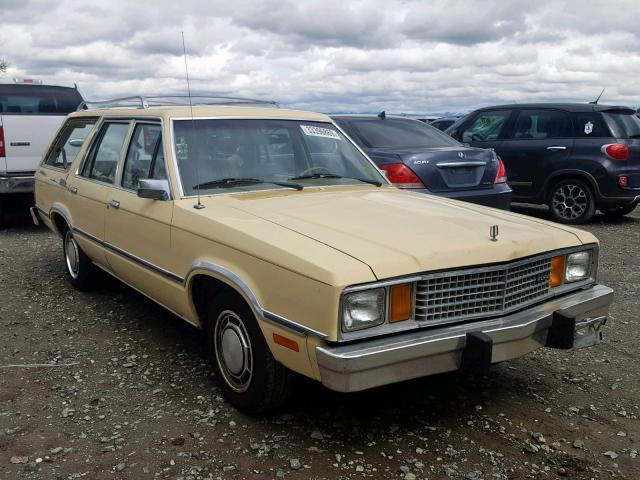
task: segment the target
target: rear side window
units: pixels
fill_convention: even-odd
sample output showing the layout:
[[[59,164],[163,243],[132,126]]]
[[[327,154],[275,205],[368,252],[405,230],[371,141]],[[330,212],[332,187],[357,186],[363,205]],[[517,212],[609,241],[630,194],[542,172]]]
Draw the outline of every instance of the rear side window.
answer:
[[[166,179],[166,174],[161,136],[161,126],[154,124],[137,124],[130,143],[123,172],[122,187],[133,190],[138,190],[140,179]]]
[[[76,110],[79,105],[83,100],[77,89],[65,87],[51,86],[17,84],[13,85],[0,85],[0,113],[5,114],[50,115],[65,115]]]
[[[418,121],[387,118],[384,120],[354,120],[350,122],[352,126],[357,132],[364,144],[369,148],[392,147],[437,147],[458,146],[458,142],[436,129]]]
[[[640,119],[636,114],[618,113],[610,113],[608,112],[603,114],[608,123],[612,128],[615,133],[615,138],[640,138]]]
[[[525,139],[540,140],[548,138],[562,138],[570,135],[569,120],[568,114],[563,112],[552,110],[520,110],[513,130],[512,139]]]
[[[577,138],[595,138],[610,137],[611,134],[607,126],[603,120],[602,115],[598,113],[581,112],[572,114],[573,120],[573,136]]]
[[[511,113],[509,110],[503,110],[499,111],[491,111],[481,112],[462,133],[461,137],[463,142],[484,141],[491,141],[499,139],[502,131]]]
[[[116,169],[129,127],[129,123],[108,123],[104,124],[96,141],[93,146],[83,170],[83,176],[107,183],[114,183]]]
[[[80,118],[67,121],[64,127],[59,134],[53,147],[49,152],[43,163],[48,166],[67,170],[72,163],[79,152],[86,138],[93,128],[97,120],[96,118]]]

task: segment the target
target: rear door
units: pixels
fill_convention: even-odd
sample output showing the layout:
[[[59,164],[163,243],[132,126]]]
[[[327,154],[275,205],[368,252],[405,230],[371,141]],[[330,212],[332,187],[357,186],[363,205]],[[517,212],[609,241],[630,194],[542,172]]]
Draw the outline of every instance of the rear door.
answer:
[[[0,85],[0,107],[1,123],[5,140],[5,165],[6,171],[11,173],[34,172],[67,114],[75,110],[82,100],[77,90],[72,88],[31,84],[8,84]]]
[[[82,248],[97,263],[107,266],[103,243],[105,238],[104,231],[108,197],[113,191],[119,162],[124,153],[124,147],[130,132],[130,122],[126,120],[104,121],[95,137],[92,145],[78,174],[70,177],[67,183],[70,197],[67,203],[71,212],[74,230],[74,235]]]
[[[563,111],[550,109],[522,109],[517,111],[517,115],[507,138],[501,141],[496,150],[504,162],[508,177],[508,183],[512,187],[514,196],[523,199],[538,199],[543,193],[544,182],[551,172],[565,167],[571,154],[574,142],[572,137],[570,117],[568,113]]]

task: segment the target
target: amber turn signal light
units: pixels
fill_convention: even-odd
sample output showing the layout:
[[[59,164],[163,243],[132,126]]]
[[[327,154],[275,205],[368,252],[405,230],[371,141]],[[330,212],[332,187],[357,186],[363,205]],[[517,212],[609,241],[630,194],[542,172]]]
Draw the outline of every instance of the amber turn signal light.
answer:
[[[389,322],[395,322],[407,320],[410,318],[412,306],[412,287],[409,283],[405,284],[395,285],[390,288],[390,303]]]
[[[564,280],[565,264],[565,256],[561,255],[562,256],[556,256],[551,259],[551,269],[550,273],[549,282],[550,287],[556,287],[562,285]]]
[[[280,335],[276,333],[273,334],[273,339],[275,343],[292,350],[296,352],[299,352],[299,347],[297,342],[293,340]]]

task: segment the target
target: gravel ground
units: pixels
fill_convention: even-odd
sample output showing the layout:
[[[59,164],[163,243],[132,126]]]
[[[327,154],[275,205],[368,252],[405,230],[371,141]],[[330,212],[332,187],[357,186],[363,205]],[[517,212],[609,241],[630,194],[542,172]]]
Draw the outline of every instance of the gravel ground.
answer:
[[[495,366],[487,377],[447,374],[351,395],[333,393],[312,382],[300,379],[299,394],[284,410],[259,418],[242,415],[223,402],[214,384],[201,333],[119,282],[107,278],[97,291],[87,294],[74,291],[65,279],[60,242],[51,232],[33,227],[19,211],[12,216],[10,228],[0,231],[1,338],[0,343],[0,479],[121,479],[368,478],[489,479],[564,478],[579,479],[640,478],[638,451],[640,403],[637,316],[640,303],[640,208],[627,218],[611,221],[599,215],[587,228],[601,239],[600,281],[617,291],[602,345],[572,352],[540,350],[524,358]],[[544,217],[544,210],[518,206],[518,211]],[[5,367],[20,364],[54,364],[58,367]]]

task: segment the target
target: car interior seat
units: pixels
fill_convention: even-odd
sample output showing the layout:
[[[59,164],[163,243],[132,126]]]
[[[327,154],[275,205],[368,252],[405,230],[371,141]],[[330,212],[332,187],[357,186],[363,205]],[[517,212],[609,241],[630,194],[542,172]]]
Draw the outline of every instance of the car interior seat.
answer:
[[[532,124],[532,120],[530,116],[520,116],[517,121],[514,132],[514,138],[533,138],[531,132]]]

